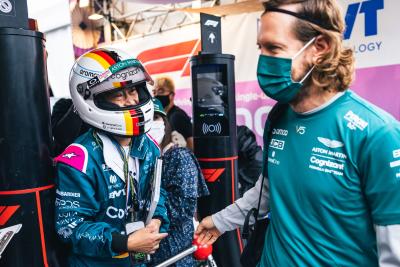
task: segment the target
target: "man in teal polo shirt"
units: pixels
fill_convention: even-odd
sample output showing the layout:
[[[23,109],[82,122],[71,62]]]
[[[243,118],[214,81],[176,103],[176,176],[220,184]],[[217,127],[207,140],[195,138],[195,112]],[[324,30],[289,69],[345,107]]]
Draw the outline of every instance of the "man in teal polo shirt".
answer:
[[[354,72],[353,50],[343,47],[342,40],[345,25],[336,0],[271,0],[264,3],[265,11],[261,17],[261,24],[258,40],[261,54],[258,62],[257,74],[260,87],[270,97],[282,104],[288,103],[273,126],[270,139],[263,141],[268,152],[264,162],[268,169],[268,178],[263,189],[263,199],[260,212],[263,216],[270,210],[271,222],[268,228],[260,266],[361,266],[365,267],[386,266],[400,266],[400,125],[393,117],[355,94],[349,88]],[[261,183],[261,177],[256,186],[233,204],[221,211],[202,220],[196,232],[201,243],[212,243],[224,232],[242,225],[247,211],[257,206]]]

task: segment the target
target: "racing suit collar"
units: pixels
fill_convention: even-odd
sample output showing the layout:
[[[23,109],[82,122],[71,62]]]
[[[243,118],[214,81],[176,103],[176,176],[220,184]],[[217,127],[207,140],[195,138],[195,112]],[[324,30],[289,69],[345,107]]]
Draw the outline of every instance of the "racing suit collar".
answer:
[[[137,159],[143,160],[148,150],[148,145],[146,142],[146,138],[147,138],[145,134],[141,135],[132,137],[132,144],[130,152],[130,156],[134,158],[139,158]],[[109,137],[114,144],[118,144],[118,143],[113,136],[113,135],[106,132],[98,132],[104,134]]]

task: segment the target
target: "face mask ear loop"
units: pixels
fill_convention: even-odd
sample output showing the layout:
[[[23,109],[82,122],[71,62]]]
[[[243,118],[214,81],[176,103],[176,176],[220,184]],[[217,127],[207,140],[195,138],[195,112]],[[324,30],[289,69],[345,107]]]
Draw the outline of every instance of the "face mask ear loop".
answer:
[[[309,46],[313,43],[316,38],[315,36],[314,38],[312,38],[309,42],[304,45],[302,49],[301,49],[292,57],[292,61],[299,55]],[[308,77],[311,73],[315,67],[315,64],[307,73],[298,83],[303,83]],[[293,83],[294,82],[292,78]]]
[[[311,73],[315,67],[315,64],[307,73],[303,78],[301,81],[298,82],[302,84],[308,77]]]
[[[305,44],[307,45],[302,46],[304,47],[300,49],[292,58],[293,61],[298,55],[299,55],[309,46],[313,43],[316,38],[315,36],[314,38],[313,38],[307,43]]]

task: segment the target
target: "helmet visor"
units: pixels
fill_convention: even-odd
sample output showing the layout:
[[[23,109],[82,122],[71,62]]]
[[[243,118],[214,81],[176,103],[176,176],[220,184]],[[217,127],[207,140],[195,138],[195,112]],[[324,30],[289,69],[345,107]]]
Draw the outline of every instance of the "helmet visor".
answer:
[[[94,95],[94,104],[99,108],[104,110],[115,111],[121,111],[133,109],[137,109],[141,107],[150,101],[151,97],[145,82],[134,84],[129,84],[123,87],[108,90],[98,94]]]
[[[142,64],[138,60],[134,59],[129,59],[118,62],[107,69],[107,70],[100,74],[83,83],[78,84],[76,88],[79,94],[83,96],[85,100],[95,95],[103,92],[109,90],[109,86],[104,86],[104,84],[111,83],[111,84],[120,83],[125,83],[125,81],[129,81],[129,83],[136,83],[142,81],[153,82],[150,76],[145,69]]]

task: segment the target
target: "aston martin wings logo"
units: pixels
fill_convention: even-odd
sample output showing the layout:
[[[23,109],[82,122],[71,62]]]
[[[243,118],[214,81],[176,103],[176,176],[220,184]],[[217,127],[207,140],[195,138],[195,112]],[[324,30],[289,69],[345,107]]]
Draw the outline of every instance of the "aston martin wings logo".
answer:
[[[333,140],[327,139],[329,138],[318,137],[318,141],[325,145],[326,146],[330,148],[336,148],[343,147],[344,145],[343,143],[339,141]]]

